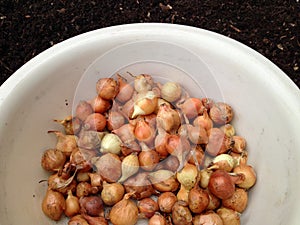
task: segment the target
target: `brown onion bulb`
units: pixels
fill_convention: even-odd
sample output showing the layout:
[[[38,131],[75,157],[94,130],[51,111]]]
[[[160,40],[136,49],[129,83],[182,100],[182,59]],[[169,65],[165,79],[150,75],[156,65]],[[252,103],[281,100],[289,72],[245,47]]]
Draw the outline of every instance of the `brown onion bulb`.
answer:
[[[70,156],[73,151],[77,150],[78,147],[77,144],[76,136],[74,135],[66,135],[59,131],[48,131],[48,133],[53,133],[55,134],[57,138],[56,149],[60,150],[62,152],[67,156]]]
[[[71,193],[73,192],[69,190],[68,193],[68,195],[66,199],[66,206],[64,212],[66,216],[71,217],[79,213],[80,210],[79,199]]]
[[[217,102],[219,103],[215,103],[209,112],[210,117],[213,121],[215,123],[221,125],[223,125],[227,123],[230,123],[233,117],[233,111],[230,105],[227,104],[222,102]]]
[[[181,201],[177,201],[174,205],[172,209],[172,221],[174,225],[192,225],[192,215],[189,209],[186,205],[186,203]]]
[[[221,218],[223,222],[223,225],[240,225],[240,214],[237,212],[231,209],[229,209],[225,207],[222,207],[217,210],[217,213]]]
[[[76,117],[80,119],[82,121],[84,121],[88,116],[94,112],[92,107],[91,104],[90,104],[86,101],[80,101],[76,107],[75,112]]]
[[[223,170],[216,170],[210,175],[210,179],[208,185],[208,187],[209,191],[217,197],[224,200],[225,199],[231,198],[233,196],[235,189],[235,185],[233,182],[229,173]]]
[[[134,88],[129,84],[127,82],[123,77],[118,74],[117,77],[119,85],[119,92],[116,97],[116,98],[119,102],[124,103],[131,99],[134,92]]]
[[[95,195],[93,196],[82,197],[79,199],[80,209],[81,213],[87,214],[91,216],[103,216],[104,210],[103,201],[102,203],[101,197]]]
[[[107,100],[104,99],[99,96],[96,96],[96,97],[92,99],[91,104],[92,107],[95,113],[101,113],[101,114],[106,112],[109,108],[110,110],[111,105],[111,101]]]
[[[190,190],[188,197],[188,203],[190,210],[194,213],[201,213],[206,209],[209,204],[209,196],[206,190],[201,189],[198,185],[194,185],[196,186]]]
[[[135,203],[131,200],[130,199],[131,194],[125,194],[124,198],[113,206],[109,214],[110,221],[115,225],[135,225],[138,219],[138,208]]]
[[[218,214],[213,211],[209,211],[205,213],[200,215],[196,215],[193,219],[193,225],[223,225],[223,222],[221,218]]]
[[[82,215],[76,215],[72,217],[71,217],[69,221],[68,220],[68,225],[92,225],[90,224],[84,219]]]
[[[60,169],[62,169],[66,161],[66,155],[62,152],[60,150],[54,149],[49,149],[45,151],[44,152],[41,159],[41,165],[45,170],[50,171],[57,171]]]
[[[134,126],[133,125],[128,123],[121,126],[120,128],[112,130],[112,133],[116,134],[124,143],[129,143],[135,141],[134,128]]]
[[[219,128],[212,128],[210,131],[209,140],[208,138],[208,143],[206,146],[206,152],[212,156],[214,156],[225,153],[232,149],[234,143],[232,140],[232,138],[226,136],[224,132]]]
[[[204,128],[207,131],[208,135],[210,130],[213,126],[213,122],[210,118],[208,114],[207,110],[204,110],[203,115],[198,116],[194,119],[193,124],[193,125],[197,127],[197,126],[200,127]]]
[[[104,181],[103,186],[102,192],[101,193],[101,197],[103,201],[106,205],[111,206],[115,204],[120,201],[123,197],[125,193],[125,190],[123,186],[119,183],[111,183],[111,184]]]
[[[97,169],[97,173],[101,175],[103,179],[107,181],[108,182],[117,182],[120,177],[122,173],[121,165],[121,161],[119,157],[115,154],[111,153],[107,153],[98,158],[94,164]]]
[[[165,170],[169,170],[173,172],[176,172],[178,170],[179,166],[179,161],[177,157],[175,156],[169,155],[171,156],[169,156],[163,160],[159,162],[157,166],[156,165],[156,170],[165,169]]]
[[[246,147],[246,142],[245,138],[244,138],[240,136],[233,136],[232,139],[233,137],[234,145],[232,151],[236,153],[241,153],[245,151]]]
[[[196,117],[200,114],[202,114],[205,108],[204,107],[202,104],[202,103],[201,99],[195,98],[189,98],[183,102],[179,107],[180,107],[183,113],[188,119],[192,119]]]
[[[177,201],[177,197],[176,196],[173,192],[165,192],[161,194],[160,194],[157,200],[158,205],[161,212],[167,213],[171,213],[172,212],[172,208]]]
[[[177,190],[179,186],[179,182],[176,179],[175,175],[172,171],[164,170],[158,170],[149,174],[149,178],[152,184],[155,189],[161,192],[173,192]]]
[[[140,165],[143,169],[147,171],[151,171],[155,168],[158,163],[160,159],[158,153],[155,151],[150,149],[148,150],[144,150],[139,153],[138,157]]]
[[[148,225],[167,225],[167,221],[165,217],[160,214],[160,213],[156,212],[150,219],[149,218]]]
[[[42,206],[42,210],[46,216],[47,216],[51,219],[57,221],[59,221],[61,217],[62,216],[66,206],[66,203],[64,197],[61,193],[48,189],[44,198],[43,197]]]
[[[241,213],[246,209],[248,201],[248,194],[245,189],[240,188],[236,188],[236,189],[232,197],[228,199],[224,199],[222,202],[222,204],[223,206],[231,209],[240,213]]]
[[[244,176],[244,181],[240,183],[237,184],[239,187],[247,189],[251,188],[256,182],[256,173],[252,166],[245,164],[240,164],[234,168],[233,172],[237,174],[243,174]]]
[[[210,202],[209,200],[209,205],[207,206],[207,210],[215,210],[219,208],[221,204],[221,200],[214,195],[208,191]]]
[[[156,132],[154,128],[155,127],[150,126],[143,118],[138,118],[136,122],[136,124],[134,128],[134,133],[135,137],[138,141],[143,142],[149,145],[153,145],[153,142],[155,138],[155,134]]]
[[[99,113],[93,113],[88,116],[87,117],[84,122],[84,127],[86,130],[90,130],[103,131],[106,125],[106,120],[105,116]]]
[[[149,197],[154,193],[154,189],[148,177],[148,173],[146,172],[140,172],[135,175],[127,179],[123,184],[125,189],[127,193],[132,193],[132,197],[138,200]]]
[[[180,185],[180,189],[177,193],[177,200],[180,201],[186,202],[188,205],[188,198],[190,190],[189,190],[182,185]]]
[[[85,220],[86,218],[86,222],[87,221],[89,225],[108,225],[108,221],[103,217],[101,216],[97,217],[93,217],[86,214],[84,214],[82,215]]]
[[[188,155],[188,163],[198,166],[198,165],[201,166],[204,160],[205,154],[203,150],[200,145],[196,145],[196,147],[192,149]]]
[[[107,128],[110,130],[114,130],[119,128],[125,124],[125,119],[123,115],[119,112],[115,111],[111,111],[108,113],[107,124]]]
[[[98,80],[96,84],[96,90],[98,95],[102,98],[107,100],[111,100],[118,94],[119,90],[119,86],[117,82],[117,81],[112,78],[102,78]]]
[[[98,192],[98,188],[96,187],[92,187],[90,183],[88,182],[81,182],[77,184],[76,189],[76,196],[79,198],[90,195],[91,194],[96,194]]]
[[[145,198],[139,201],[138,200],[137,206],[139,210],[140,214],[139,216],[142,218],[148,218],[152,217],[155,213],[156,212],[159,210],[158,203],[151,198]]]
[[[166,104],[161,104],[159,107],[157,114],[156,120],[157,122],[157,126],[161,128],[167,132],[172,133],[178,130],[179,126],[181,125],[181,121],[179,113],[174,109],[172,109],[170,105]]]
[[[162,159],[166,158],[169,154],[166,148],[167,141],[167,137],[169,134],[163,131],[158,130],[158,135],[156,135],[154,142],[155,149],[156,151],[159,155],[161,159]]]

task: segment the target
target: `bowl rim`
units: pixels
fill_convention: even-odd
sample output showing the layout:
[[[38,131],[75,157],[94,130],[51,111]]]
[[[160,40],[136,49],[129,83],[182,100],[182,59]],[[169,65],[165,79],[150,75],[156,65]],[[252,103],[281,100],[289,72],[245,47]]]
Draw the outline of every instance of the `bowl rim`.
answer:
[[[43,61],[47,60],[48,57],[52,57],[57,54],[71,47],[80,41],[95,36],[109,34],[113,35],[120,32],[128,30],[141,30],[139,29],[158,31],[167,29],[179,32],[195,33],[206,37],[214,39],[217,41],[222,41],[234,46],[239,50],[245,52],[245,51],[251,56],[263,60],[263,64],[273,70],[277,77],[277,81],[280,81],[285,88],[290,92],[294,94],[298,97],[300,97],[300,90],[297,86],[277,65],[261,54],[248,46],[232,38],[213,31],[207,30],[202,28],[179,24],[157,23],[133,23],[131,24],[126,24],[110,26],[86,32],[67,39],[54,45],[38,54],[23,65],[12,74],[0,87],[0,104],[15,86],[20,82],[36,67]]]

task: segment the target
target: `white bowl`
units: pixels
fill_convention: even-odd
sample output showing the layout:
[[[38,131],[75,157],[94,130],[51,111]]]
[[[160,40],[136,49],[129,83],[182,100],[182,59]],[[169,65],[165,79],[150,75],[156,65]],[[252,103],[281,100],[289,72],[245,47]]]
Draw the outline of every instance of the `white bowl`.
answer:
[[[300,92],[294,83],[276,66],[257,52],[233,40],[212,32],[185,26],[166,24],[133,24],[106,28],[83,34],[56,45],[37,56],[17,71],[0,87],[0,190],[0,224],[7,225],[28,224],[56,224],[44,216],[41,210],[41,201],[45,192],[46,184],[38,182],[47,178],[47,174],[40,168],[40,159],[43,151],[55,145],[56,138],[46,132],[52,129],[60,129],[60,127],[52,122],[53,118],[63,118],[71,113],[74,97],[84,82],[82,75],[91,69],[90,65],[101,55],[125,44],[143,41],[153,41],[157,43],[169,43],[192,53],[192,59],[196,54],[199,65],[192,61],[194,72],[189,71],[191,80],[196,80],[207,95],[215,98],[219,97],[233,106],[235,113],[234,124],[238,133],[247,139],[249,155],[249,163],[256,169],[258,176],[257,184],[251,191],[248,207],[242,216],[242,225],[272,224],[276,225],[285,224],[294,225],[299,224],[300,216],[298,209],[300,182],[300,168],[299,164],[300,154],[300,140],[297,136],[300,123]],[[188,64],[180,55],[172,54],[177,59],[169,65],[185,70]],[[134,61],[123,63],[121,58],[117,58],[122,68],[130,65]],[[157,61],[165,61],[169,56]],[[194,73],[198,67],[200,68],[198,73]],[[205,74],[201,68],[210,74]],[[175,61],[180,64],[173,65]],[[211,89],[217,90],[210,93]]]

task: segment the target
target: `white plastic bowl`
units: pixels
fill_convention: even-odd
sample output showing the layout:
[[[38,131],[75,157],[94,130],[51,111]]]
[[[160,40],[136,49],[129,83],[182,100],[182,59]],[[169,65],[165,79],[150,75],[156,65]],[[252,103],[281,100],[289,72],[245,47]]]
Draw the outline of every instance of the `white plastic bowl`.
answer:
[[[76,90],[82,83],[82,76],[93,62],[101,55],[125,44],[143,41],[153,41],[157,43],[168,43],[179,46],[199,57],[201,64],[193,63],[193,70],[199,66],[209,72],[209,76],[200,69],[198,74],[189,71],[190,77],[204,87],[204,92],[209,96],[217,92],[207,93],[211,88],[220,91],[221,95],[211,96],[218,97],[232,105],[235,111],[234,125],[238,133],[247,139],[249,154],[249,162],[255,169],[258,175],[257,185],[251,190],[248,207],[242,216],[242,225],[258,225],[262,224],[283,225],[299,225],[300,217],[298,208],[300,183],[300,141],[299,137],[300,113],[300,92],[294,83],[276,66],[257,52],[233,40],[211,32],[186,26],[165,24],[133,24],[106,28],[83,34],[56,45],[37,56],[21,68],[2,85],[0,89],[0,202],[0,225],[37,224],[57,224],[45,217],[41,210],[41,201],[45,192],[46,184],[38,182],[47,178],[47,174],[40,168],[40,159],[43,151],[54,146],[57,139],[46,131],[61,128],[52,122],[54,118],[63,118],[71,113]],[[180,55],[172,54],[177,59],[179,69],[188,65]],[[122,58],[116,58],[123,67],[128,66],[128,62],[122,64]],[[140,51],[141,56],[148,55]],[[101,73],[100,76],[108,76]]]

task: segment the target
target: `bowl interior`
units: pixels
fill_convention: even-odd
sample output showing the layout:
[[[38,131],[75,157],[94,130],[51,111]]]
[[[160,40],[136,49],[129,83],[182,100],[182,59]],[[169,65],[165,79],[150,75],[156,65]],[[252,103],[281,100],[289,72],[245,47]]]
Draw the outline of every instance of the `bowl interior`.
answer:
[[[46,134],[48,130],[62,129],[59,125],[54,123],[52,119],[60,119],[72,113],[72,105],[80,98],[84,99],[94,93],[94,86],[90,86],[89,82],[96,83],[82,75],[95,69],[97,73],[91,79],[110,76],[117,72],[124,72],[130,70],[137,73],[145,68],[154,73],[157,68],[165,69],[165,74],[157,70],[158,75],[164,74],[163,79],[174,79],[173,75],[169,75],[170,71],[183,73],[189,81],[182,79],[186,88],[196,85],[192,90],[220,101],[225,101],[232,105],[235,112],[234,125],[238,134],[246,138],[250,164],[255,168],[258,178],[256,186],[250,191],[248,207],[242,216],[242,225],[259,224],[295,224],[300,218],[295,211],[299,197],[296,191],[300,188],[299,179],[299,154],[300,142],[297,138],[300,111],[299,92],[279,69],[259,54],[234,41],[216,34],[202,30],[180,26],[151,24],[147,25],[130,25],[104,29],[79,36],[57,45],[33,59],[18,71],[1,87],[0,138],[0,175],[1,179],[0,208],[0,216],[2,224],[55,224],[44,216],[41,210],[41,202],[47,186],[43,181],[49,175],[40,168],[40,161],[43,150],[54,147],[56,139],[52,134]],[[132,51],[127,52],[128,56],[136,55],[128,61],[121,57],[117,58],[110,69],[111,73],[105,71],[104,67],[93,67],[99,56],[105,54],[114,54],[114,49],[136,41],[149,41],[167,48],[162,50],[152,48],[151,57],[143,48],[133,54]],[[152,54],[154,52],[170,53],[175,60],[169,60],[170,55],[160,58]],[[186,57],[185,52],[189,52],[190,62]],[[170,45],[175,45],[179,48],[174,47],[166,51]],[[65,224],[64,220],[56,224]],[[181,75],[176,78],[181,79]]]

